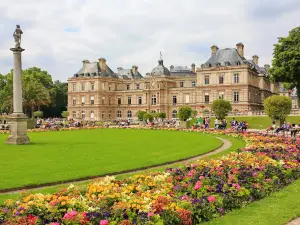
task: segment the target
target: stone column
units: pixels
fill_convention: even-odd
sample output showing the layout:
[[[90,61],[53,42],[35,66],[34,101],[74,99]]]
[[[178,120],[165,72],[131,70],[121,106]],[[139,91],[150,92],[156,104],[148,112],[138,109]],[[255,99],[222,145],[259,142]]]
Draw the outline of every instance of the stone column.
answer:
[[[12,48],[11,51],[13,51],[13,59],[14,61],[13,66],[14,64],[13,71],[13,114],[11,114],[9,118],[10,130],[10,135],[5,143],[10,144],[26,144],[30,143],[30,141],[27,135],[27,119],[28,119],[24,113],[23,112],[23,106],[22,101],[23,103],[22,92],[22,66],[21,53],[26,49],[23,49],[19,47],[15,48]]]

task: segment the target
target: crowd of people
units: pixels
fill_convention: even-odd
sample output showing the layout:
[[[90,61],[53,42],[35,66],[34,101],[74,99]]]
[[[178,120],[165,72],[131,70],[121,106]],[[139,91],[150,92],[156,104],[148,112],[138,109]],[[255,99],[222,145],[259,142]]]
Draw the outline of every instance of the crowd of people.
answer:
[[[296,135],[299,131],[300,133],[300,123],[299,125],[295,124],[291,124],[290,122],[283,121],[285,122],[280,126],[278,127],[274,121],[271,126],[267,128],[266,132],[274,132],[275,134],[279,134],[281,131],[284,134],[288,132],[290,132],[290,134],[292,137],[296,137]]]
[[[0,130],[9,130],[9,124],[8,124],[6,119],[2,119],[4,120],[0,119]]]

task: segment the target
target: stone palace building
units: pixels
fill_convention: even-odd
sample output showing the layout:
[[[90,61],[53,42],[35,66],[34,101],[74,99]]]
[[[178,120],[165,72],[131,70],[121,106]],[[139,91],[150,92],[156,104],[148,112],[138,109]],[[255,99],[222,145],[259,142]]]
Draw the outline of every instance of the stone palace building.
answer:
[[[149,112],[165,112],[168,119],[176,118],[177,113],[179,106],[188,105],[199,112],[210,109],[212,102],[217,99],[225,99],[232,103],[233,110],[240,111],[259,111],[263,110],[263,100],[267,97],[273,94],[277,94],[279,90],[279,85],[271,82],[267,72],[269,65],[260,68],[258,60],[260,58],[255,54],[250,61],[244,58],[244,44],[238,43],[235,48],[230,48],[220,49],[215,45],[211,47],[211,57],[197,69],[193,62],[191,68],[171,65],[168,69],[161,58],[158,62],[158,65],[151,72],[142,77],[136,65],[129,69],[117,68],[117,72],[114,72],[108,65],[105,59],[101,58],[96,62],[90,62],[84,59],[82,67],[72,78],[68,79],[68,107],[69,117],[78,120],[84,120],[103,121],[127,119],[137,119],[136,115],[137,111],[141,110]]]

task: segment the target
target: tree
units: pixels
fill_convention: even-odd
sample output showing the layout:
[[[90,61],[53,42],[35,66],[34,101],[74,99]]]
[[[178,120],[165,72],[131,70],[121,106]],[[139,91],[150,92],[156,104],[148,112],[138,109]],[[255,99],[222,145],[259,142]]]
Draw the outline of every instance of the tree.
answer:
[[[195,110],[192,111],[192,116],[193,118],[197,116],[198,114],[199,113]]]
[[[184,106],[180,107],[178,112],[178,116],[181,121],[185,121],[191,117],[192,112],[192,108],[188,106]]]
[[[218,119],[224,119],[232,109],[230,102],[222,99],[216,99],[218,100],[213,101],[212,106],[212,110]]]
[[[279,82],[285,82],[291,84],[290,88],[297,87],[297,93],[300,100],[300,26],[295,28],[290,31],[288,37],[282,37],[278,38],[278,44],[274,44],[274,50],[272,63],[272,67],[268,71],[274,81]],[[300,101],[299,102],[300,105]]]
[[[43,112],[41,111],[36,111],[32,114],[34,114],[34,117],[39,117],[39,118],[43,117]]]
[[[279,120],[283,121],[290,113],[292,108],[292,102],[290,98],[285,96],[282,96],[274,95],[269,97],[264,100],[264,110],[267,115],[274,120]]]
[[[162,112],[163,113],[159,113],[158,118],[159,118],[163,120],[166,118],[166,113]]]
[[[69,116],[69,112],[67,111],[63,111],[61,114],[61,115],[63,118],[67,118]]]
[[[148,113],[147,113],[143,115],[143,120],[145,121],[149,120],[149,122],[153,122],[154,118],[152,114]]]
[[[143,121],[144,119],[144,115],[148,112],[139,110],[137,113],[137,118],[138,116],[139,121]]]

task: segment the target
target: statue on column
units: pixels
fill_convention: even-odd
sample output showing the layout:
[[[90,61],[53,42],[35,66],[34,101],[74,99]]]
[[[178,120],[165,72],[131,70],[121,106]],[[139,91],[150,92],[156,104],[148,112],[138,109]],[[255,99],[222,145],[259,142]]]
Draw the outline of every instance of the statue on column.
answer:
[[[16,28],[13,34],[13,35],[15,42],[15,48],[20,48],[21,42],[21,36],[23,33],[24,32],[20,29],[20,25],[16,25]]]

